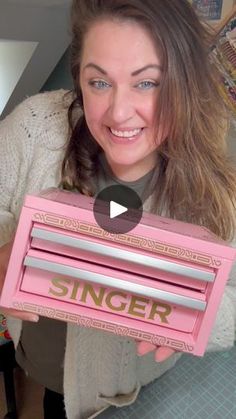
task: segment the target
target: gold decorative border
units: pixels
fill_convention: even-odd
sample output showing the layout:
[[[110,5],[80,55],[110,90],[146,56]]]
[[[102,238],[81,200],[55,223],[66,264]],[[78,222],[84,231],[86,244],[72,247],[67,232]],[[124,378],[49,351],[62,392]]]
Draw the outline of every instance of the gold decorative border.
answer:
[[[194,347],[185,343],[184,341],[158,335],[151,333],[138,330],[124,326],[120,326],[107,321],[94,319],[84,316],[82,316],[57,309],[47,307],[27,302],[21,302],[13,301],[13,308],[19,310],[26,311],[50,318],[58,319],[63,321],[76,323],[77,325],[82,327],[93,328],[112,333],[118,335],[128,337],[135,339],[149,342],[158,346],[167,346],[172,348],[178,351],[192,353],[194,349]]]
[[[198,252],[194,252],[187,248],[174,246],[158,241],[139,236],[133,236],[130,234],[113,234],[106,231],[97,225],[79,221],[75,219],[64,217],[60,217],[54,214],[41,212],[33,214],[33,221],[39,222],[44,224],[63,229],[81,233],[89,236],[96,237],[117,243],[124,244],[141,249],[145,249],[151,252],[178,258],[179,259],[186,260],[194,263],[218,268],[221,264],[221,260],[213,258],[211,255],[203,254]]]

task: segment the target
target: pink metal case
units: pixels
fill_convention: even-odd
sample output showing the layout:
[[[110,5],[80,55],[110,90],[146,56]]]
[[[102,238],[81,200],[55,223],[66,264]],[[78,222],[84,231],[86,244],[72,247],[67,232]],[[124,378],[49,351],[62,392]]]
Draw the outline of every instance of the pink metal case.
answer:
[[[205,228],[146,213],[144,213],[140,222],[133,230],[126,234],[110,234],[97,225],[93,213],[94,199],[75,193],[52,188],[37,196],[27,196],[21,213],[0,302],[1,306],[33,312],[45,316],[76,323],[81,326],[91,327],[160,345],[171,346],[174,350],[188,352],[201,357],[204,353],[209,336],[231,267],[236,255],[236,251]]]

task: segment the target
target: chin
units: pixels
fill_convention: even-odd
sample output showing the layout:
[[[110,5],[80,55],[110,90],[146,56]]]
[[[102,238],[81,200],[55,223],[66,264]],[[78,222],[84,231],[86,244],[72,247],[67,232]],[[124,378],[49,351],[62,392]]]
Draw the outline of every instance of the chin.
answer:
[[[124,159],[126,158],[122,159],[118,159],[120,160],[114,159],[110,159],[110,162],[116,165],[125,166],[132,166],[138,164],[139,160],[127,159],[128,158]]]

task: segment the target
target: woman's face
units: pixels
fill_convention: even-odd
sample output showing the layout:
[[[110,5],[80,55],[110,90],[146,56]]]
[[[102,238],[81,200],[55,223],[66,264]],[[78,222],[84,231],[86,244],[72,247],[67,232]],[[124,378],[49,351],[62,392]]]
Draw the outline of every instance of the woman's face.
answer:
[[[162,75],[161,64],[161,59],[150,35],[142,26],[134,22],[121,22],[104,20],[92,25],[85,37],[81,63],[80,83],[82,92],[85,116],[89,128],[93,136],[104,151],[108,162],[113,172],[118,178],[128,181],[136,180],[152,169],[156,162],[156,150],[161,141],[155,134],[156,123],[155,118],[159,87]]]

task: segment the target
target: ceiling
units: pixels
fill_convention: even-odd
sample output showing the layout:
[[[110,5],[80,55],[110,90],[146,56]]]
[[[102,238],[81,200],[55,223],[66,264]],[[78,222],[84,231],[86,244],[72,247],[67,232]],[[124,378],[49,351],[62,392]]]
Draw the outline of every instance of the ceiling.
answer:
[[[0,106],[0,118],[2,118],[7,114],[23,99],[27,96],[37,93],[42,87],[69,45],[70,40],[69,29],[69,18],[70,0],[0,0],[0,90],[5,99],[5,103]]]

